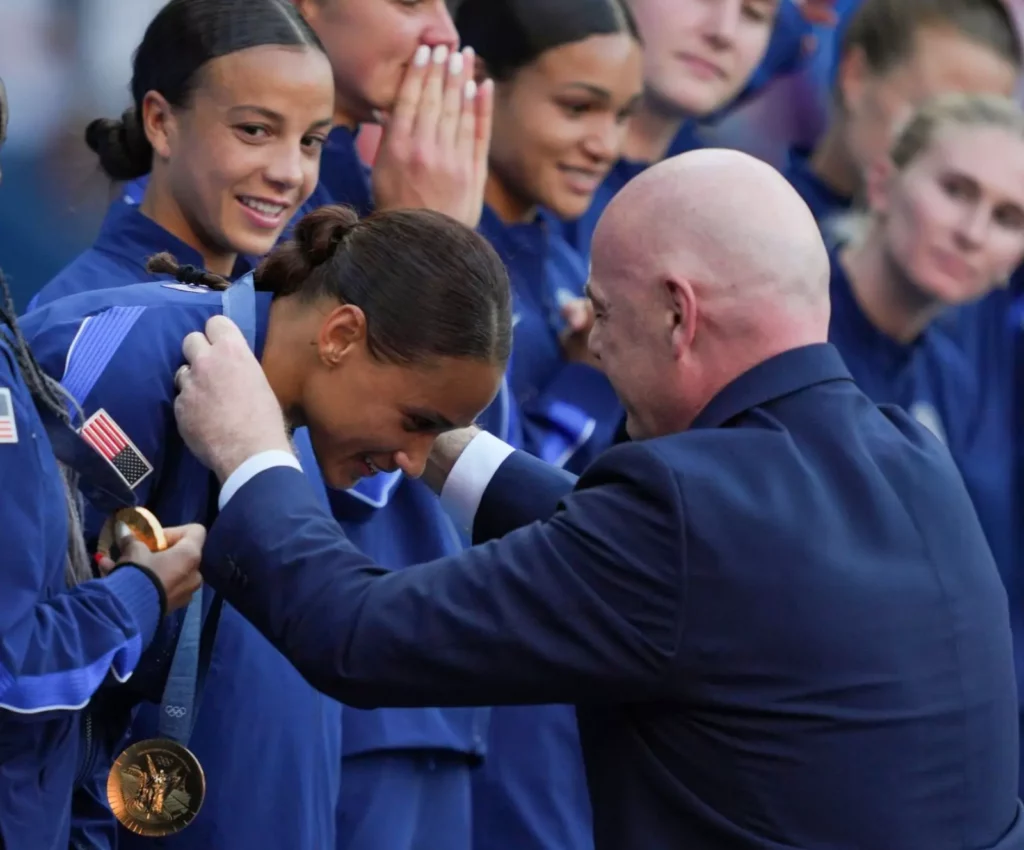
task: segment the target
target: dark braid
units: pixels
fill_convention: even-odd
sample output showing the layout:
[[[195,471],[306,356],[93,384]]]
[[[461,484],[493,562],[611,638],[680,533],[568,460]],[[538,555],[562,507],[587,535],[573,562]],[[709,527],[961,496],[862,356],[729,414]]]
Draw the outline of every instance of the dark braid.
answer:
[[[188,265],[179,265],[174,256],[166,252],[162,252],[151,257],[146,264],[147,271],[156,274],[168,274],[173,276],[181,283],[205,286],[214,290],[223,290],[229,288],[230,282],[224,278],[199,267]]]
[[[10,291],[2,270],[0,270],[0,292],[2,299],[0,306],[0,322],[9,328],[13,337],[11,341],[19,369],[28,388],[36,402],[44,405],[66,423],[71,423],[71,412],[68,408],[68,401],[74,409],[78,405],[61,386],[44,372],[37,362],[21,332],[16,319],[16,313]]]
[[[33,355],[19,328],[11,294],[2,270],[0,270],[0,295],[2,299],[0,306],[0,323],[9,328],[14,355],[23,380],[37,405],[43,405],[70,426],[72,422],[72,410],[82,419],[81,410],[75,399],[56,381],[44,372]],[[68,525],[68,540],[65,576],[68,586],[74,586],[94,577],[85,544],[82,525],[83,503],[78,487],[78,476],[72,469],[57,461],[64,486]]]

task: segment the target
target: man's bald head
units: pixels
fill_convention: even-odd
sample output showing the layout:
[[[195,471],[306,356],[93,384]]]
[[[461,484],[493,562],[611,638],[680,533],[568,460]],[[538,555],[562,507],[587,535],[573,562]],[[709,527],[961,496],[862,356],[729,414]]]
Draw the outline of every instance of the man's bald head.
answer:
[[[781,297],[796,310],[828,302],[829,260],[816,223],[808,207],[780,173],[754,157],[733,150],[707,149],[683,154],[657,164],[629,183],[612,201],[598,225],[593,252],[596,262],[607,257],[614,262],[638,263],[655,278],[674,274],[693,280],[708,298],[728,297],[751,309],[764,298],[777,302]]]
[[[595,334],[595,350],[622,396],[646,379],[674,368],[686,398],[656,399],[654,383],[634,406],[638,409],[669,405],[667,410],[653,411],[650,424],[637,427],[640,433],[665,432],[668,419],[681,421],[674,431],[689,425],[693,417],[723,386],[758,363],[785,350],[826,340],[829,315],[829,259],[813,214],[778,171],[748,155],[729,150],[708,149],[687,153],[657,164],[629,183],[610,203],[596,229],[592,250],[591,288],[610,316],[618,311],[623,337],[614,341],[610,319],[603,340],[601,328]],[[620,373],[610,357],[635,366]],[[671,339],[659,338],[659,329],[672,325]],[[644,363],[649,355],[661,364]]]

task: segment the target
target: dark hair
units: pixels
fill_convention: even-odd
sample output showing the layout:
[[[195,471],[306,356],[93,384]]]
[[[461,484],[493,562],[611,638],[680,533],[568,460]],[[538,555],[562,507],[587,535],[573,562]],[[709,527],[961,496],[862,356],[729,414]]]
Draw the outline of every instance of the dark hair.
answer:
[[[376,212],[361,220],[351,208],[327,205],[301,218],[289,240],[280,243],[261,263],[254,274],[256,290],[273,292],[274,297],[293,296],[311,300],[325,296],[359,307],[366,316],[368,350],[380,360],[404,365],[439,357],[467,358],[504,365],[510,355],[512,330],[510,283],[502,260],[484,237],[443,213],[423,209]],[[191,266],[179,266],[169,254],[158,254],[149,261],[149,271],[174,275],[178,280],[223,289],[229,285],[225,279]]]
[[[631,13],[621,0],[463,0],[455,12],[454,19],[463,45],[473,48],[486,66],[488,74],[497,81],[507,81],[520,69],[532,63],[547,50],[584,40],[595,35],[627,33],[639,42],[639,33]]]
[[[863,52],[868,66],[874,74],[884,74],[908,59],[912,55],[919,30],[928,26],[948,28],[969,39],[987,47],[1018,69],[1024,61],[1020,38],[1013,18],[1002,0],[864,0],[851,17],[842,32],[838,57],[843,58],[857,47]]]
[[[141,122],[143,100],[149,91],[159,92],[173,107],[185,108],[199,83],[199,72],[211,60],[247,49],[267,45],[311,47],[323,51],[321,43],[311,28],[288,0],[170,0],[150,23],[134,56],[131,89],[133,104],[118,120],[101,118],[90,122],[85,131],[85,143],[98,154],[102,170],[114,180],[131,180],[147,174],[151,169],[153,151]]]

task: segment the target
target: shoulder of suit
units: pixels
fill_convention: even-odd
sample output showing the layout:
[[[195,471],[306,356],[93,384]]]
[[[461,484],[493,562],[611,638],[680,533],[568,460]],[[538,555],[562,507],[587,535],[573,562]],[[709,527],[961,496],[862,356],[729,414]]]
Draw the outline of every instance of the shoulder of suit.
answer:
[[[576,489],[605,484],[632,482],[645,489],[663,487],[676,478],[677,463],[670,444],[666,444],[660,439],[621,443],[612,447],[600,455],[581,476]]]

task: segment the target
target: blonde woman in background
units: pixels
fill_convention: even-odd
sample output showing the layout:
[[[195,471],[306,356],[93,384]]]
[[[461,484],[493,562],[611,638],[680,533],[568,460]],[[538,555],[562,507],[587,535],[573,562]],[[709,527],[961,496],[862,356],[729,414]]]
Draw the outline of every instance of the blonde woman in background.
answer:
[[[1008,590],[1016,645],[1024,636],[1019,534],[1020,512],[1017,454],[1016,349],[1020,331],[1013,327],[1012,293],[1001,288],[1024,257],[1024,114],[1013,101],[997,96],[950,94],[929,101],[906,124],[893,143],[888,156],[869,170],[865,187],[865,209],[837,222],[838,242],[833,253],[831,341],[840,349],[856,381],[875,401],[903,406],[946,443],[960,470]],[[1024,647],[1015,647],[1020,686]]]

